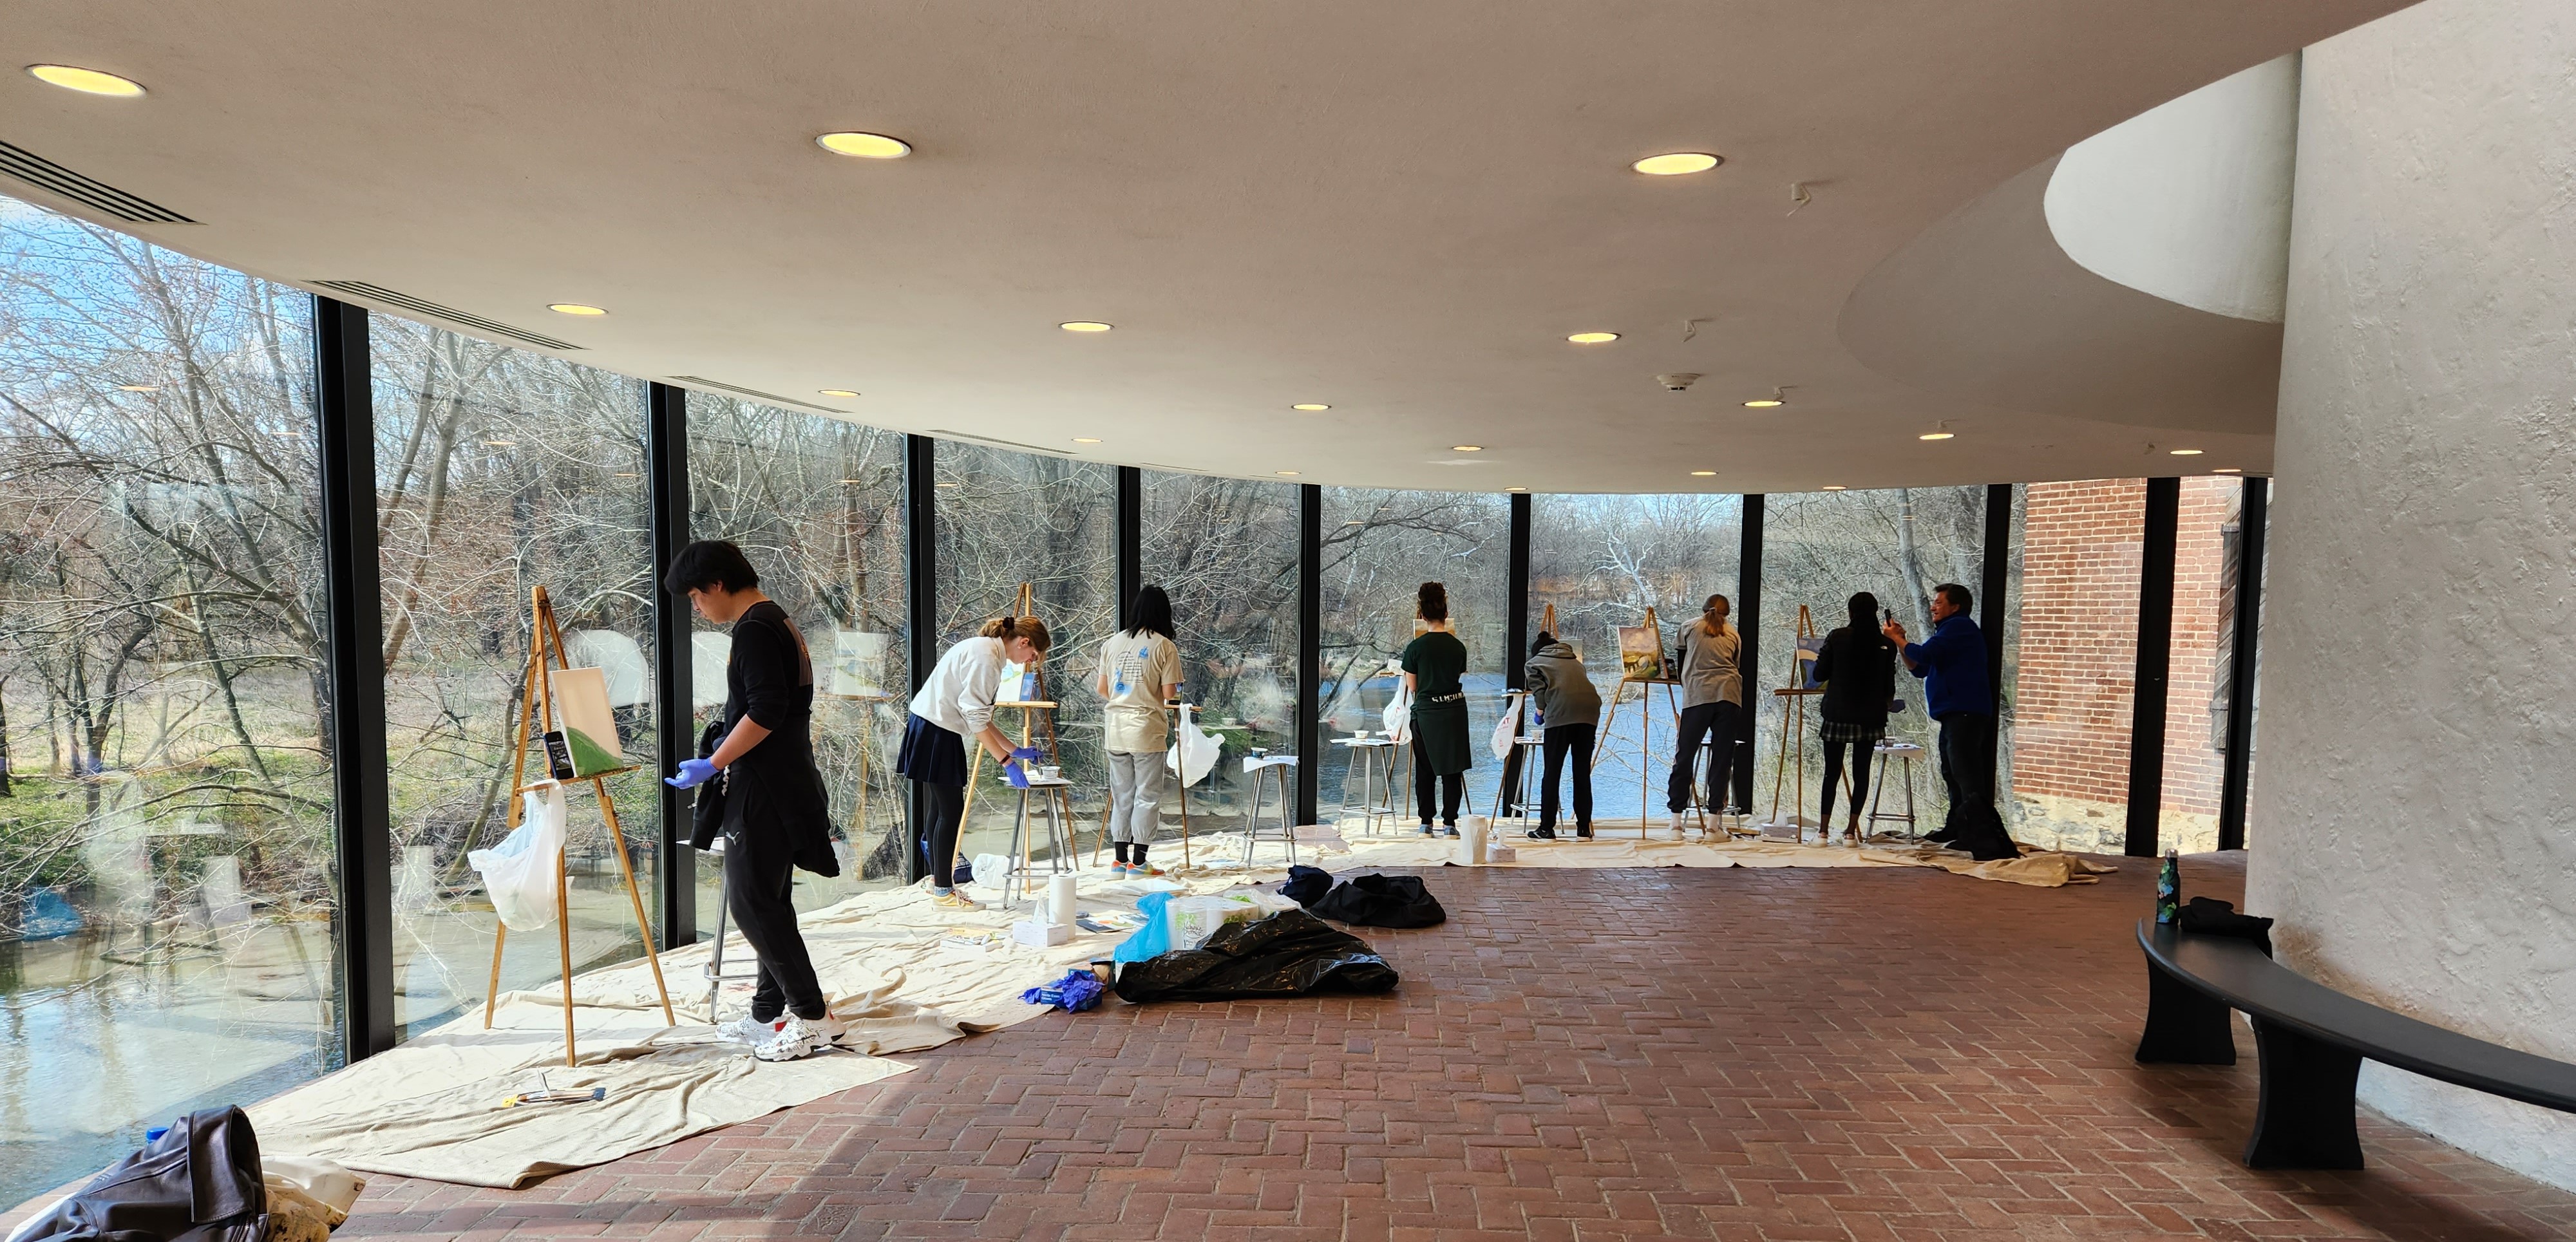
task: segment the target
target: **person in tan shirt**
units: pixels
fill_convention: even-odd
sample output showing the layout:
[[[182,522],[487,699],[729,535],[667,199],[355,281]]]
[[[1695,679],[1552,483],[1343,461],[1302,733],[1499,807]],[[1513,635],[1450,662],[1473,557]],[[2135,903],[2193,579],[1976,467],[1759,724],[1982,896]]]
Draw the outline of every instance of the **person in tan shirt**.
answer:
[[[1743,681],[1738,664],[1740,634],[1727,623],[1731,604],[1723,594],[1711,594],[1705,602],[1702,617],[1685,629],[1679,677],[1682,684],[1682,706],[1674,761],[1667,788],[1668,829],[1673,839],[1681,839],[1692,803],[1694,769],[1704,738],[1709,748],[1706,789],[1709,802],[1722,813],[1730,797],[1732,768],[1743,716]]]
[[[1157,585],[1141,587],[1131,606],[1132,627],[1111,636],[1101,647],[1094,689],[1104,699],[1104,748],[1107,752],[1110,800],[1109,829],[1117,854],[1113,875],[1151,877],[1164,874],[1146,861],[1164,791],[1169,714],[1165,703],[1178,695],[1182,679],[1180,659],[1173,637],[1172,609],[1166,592]]]

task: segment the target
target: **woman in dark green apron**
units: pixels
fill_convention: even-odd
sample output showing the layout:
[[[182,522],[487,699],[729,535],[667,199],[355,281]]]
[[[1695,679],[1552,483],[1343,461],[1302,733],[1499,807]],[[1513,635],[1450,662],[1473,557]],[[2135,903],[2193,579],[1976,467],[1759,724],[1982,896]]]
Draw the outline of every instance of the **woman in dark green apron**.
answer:
[[[1434,784],[1439,788],[1438,811],[1449,837],[1460,836],[1456,826],[1466,771],[1472,767],[1469,721],[1461,680],[1467,665],[1467,651],[1453,631],[1444,584],[1429,581],[1418,588],[1418,615],[1428,628],[1405,648],[1400,661],[1411,702],[1415,785],[1422,836],[1433,836]]]

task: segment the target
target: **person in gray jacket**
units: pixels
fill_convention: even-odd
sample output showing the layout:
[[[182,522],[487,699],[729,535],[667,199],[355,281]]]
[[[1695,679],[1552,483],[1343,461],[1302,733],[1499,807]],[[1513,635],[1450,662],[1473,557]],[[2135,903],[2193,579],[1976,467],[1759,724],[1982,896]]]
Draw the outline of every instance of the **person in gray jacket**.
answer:
[[[1666,794],[1671,838],[1682,839],[1693,796],[1693,769],[1704,738],[1710,751],[1707,767],[1707,798],[1721,814],[1730,797],[1732,768],[1744,711],[1743,681],[1738,665],[1740,635],[1727,623],[1731,605],[1723,594],[1713,594],[1705,600],[1703,616],[1687,628],[1681,642],[1680,680],[1683,700],[1675,756]]]
[[[1542,631],[1534,640],[1524,679],[1537,720],[1542,725],[1543,777],[1540,824],[1526,835],[1533,839],[1554,840],[1559,803],[1559,775],[1569,753],[1573,760],[1573,811],[1578,839],[1593,837],[1591,767],[1601,701],[1576,650],[1570,645]]]

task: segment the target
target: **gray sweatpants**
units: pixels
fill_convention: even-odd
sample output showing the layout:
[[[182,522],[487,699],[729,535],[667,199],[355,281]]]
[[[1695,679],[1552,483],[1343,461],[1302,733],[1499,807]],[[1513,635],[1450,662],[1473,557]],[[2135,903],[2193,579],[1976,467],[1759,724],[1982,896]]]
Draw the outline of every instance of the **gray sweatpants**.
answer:
[[[1110,799],[1109,832],[1114,843],[1151,843],[1156,829],[1158,812],[1167,778],[1165,751],[1127,753],[1107,752]]]

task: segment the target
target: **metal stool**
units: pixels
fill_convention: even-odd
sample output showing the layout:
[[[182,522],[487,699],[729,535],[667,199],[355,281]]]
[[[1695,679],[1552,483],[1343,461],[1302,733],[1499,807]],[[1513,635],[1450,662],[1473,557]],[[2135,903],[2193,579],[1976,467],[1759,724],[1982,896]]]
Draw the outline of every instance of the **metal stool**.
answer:
[[[718,1021],[717,1001],[722,983],[727,980],[752,980],[758,977],[757,966],[753,972],[728,975],[723,972],[724,945],[729,904],[725,899],[726,839],[719,834],[704,853],[713,857],[718,864],[719,901],[709,962],[701,968],[708,982],[707,1007],[708,1021]]]
[[[1034,862],[1027,838],[1030,795],[1039,794],[1045,800],[1049,877],[1074,872],[1077,868],[1064,824],[1071,816],[1069,797],[1070,781],[1031,776],[1027,787],[1018,789],[1019,798],[1009,850],[1012,866],[1002,885],[1004,908],[1015,905],[1014,883],[1020,896],[1029,896]]]
[[[1525,829],[1531,826],[1536,813],[1531,796],[1532,789],[1540,784],[1539,775],[1535,770],[1543,763],[1544,741],[1543,736],[1525,735],[1514,739],[1518,761],[1517,797],[1512,800],[1519,813],[1512,817]],[[1498,806],[1494,823],[1506,817],[1499,814],[1502,808]]]
[[[1871,807],[1865,821],[1872,826],[1881,821],[1905,823],[1908,840],[1917,839],[1914,780],[1911,762],[1914,757],[1926,753],[1925,748],[1915,743],[1883,738],[1873,746],[1874,761],[1879,765]],[[1901,760],[1904,766],[1903,782],[1906,808],[1900,813],[1882,810],[1885,784],[1890,765],[1886,762],[1891,756]]]
[[[1363,733],[1352,737],[1333,739],[1331,744],[1349,749],[1351,765],[1359,768],[1362,799],[1359,805],[1363,815],[1363,831],[1375,836],[1381,819],[1392,820],[1399,810],[1393,805],[1394,783],[1394,754],[1397,748],[1392,739]],[[1349,770],[1346,766],[1341,800],[1336,810],[1336,828],[1351,808]]]
[[[1297,757],[1292,755],[1271,755],[1257,749],[1243,760],[1244,770],[1251,776],[1254,800],[1246,821],[1243,867],[1250,868],[1261,832],[1260,817],[1266,773],[1276,772],[1280,794],[1279,839],[1284,843],[1288,865],[1297,864],[1294,817],[1294,795],[1289,783],[1289,773],[1297,764]]]

